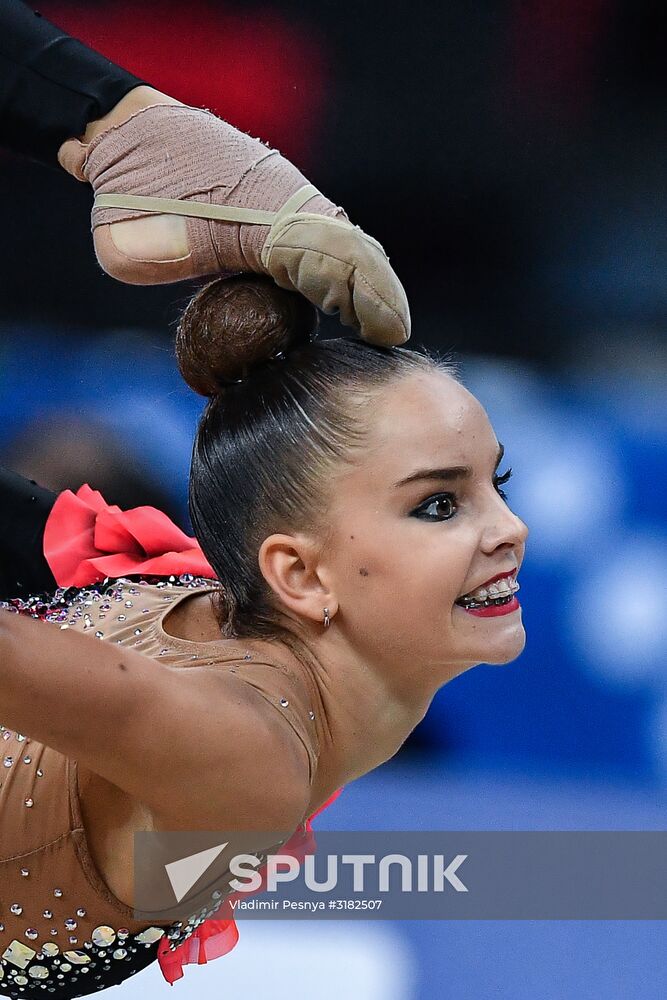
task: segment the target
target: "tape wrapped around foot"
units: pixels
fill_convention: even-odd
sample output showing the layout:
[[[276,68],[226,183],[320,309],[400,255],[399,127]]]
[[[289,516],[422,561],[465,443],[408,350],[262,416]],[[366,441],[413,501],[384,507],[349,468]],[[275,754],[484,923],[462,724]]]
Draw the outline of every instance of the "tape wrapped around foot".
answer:
[[[406,295],[380,244],[348,221],[346,213],[309,184],[303,174],[282,155],[206,111],[181,105],[152,105],[96,137],[86,149],[82,172],[97,194],[91,217],[96,251],[101,268],[117,279],[132,284],[160,284],[213,274],[243,272],[269,273],[280,286],[298,291],[326,313],[339,312],[343,323],[356,329],[365,340],[390,346],[406,342],[411,330]],[[154,228],[164,216],[174,217],[173,228]]]

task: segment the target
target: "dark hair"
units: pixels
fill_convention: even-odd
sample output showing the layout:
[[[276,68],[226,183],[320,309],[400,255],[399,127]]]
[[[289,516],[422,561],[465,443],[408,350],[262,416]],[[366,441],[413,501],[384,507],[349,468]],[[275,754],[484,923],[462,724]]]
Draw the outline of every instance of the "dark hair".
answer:
[[[454,364],[423,351],[373,345],[356,337],[313,340],[318,324],[318,311],[301,295],[280,288],[267,278],[238,275],[213,281],[195,295],[181,317],[175,342],[181,375],[193,389],[211,397],[201,418],[194,444],[189,484],[189,508],[194,531],[222,586],[216,609],[223,636],[291,639],[291,630],[260,570],[257,557],[262,541],[272,533],[301,530],[327,542],[327,481],[333,471],[356,456],[366,443],[368,422],[377,392],[394,380],[415,372],[440,371],[457,378]],[[269,359],[277,351],[283,356]]]

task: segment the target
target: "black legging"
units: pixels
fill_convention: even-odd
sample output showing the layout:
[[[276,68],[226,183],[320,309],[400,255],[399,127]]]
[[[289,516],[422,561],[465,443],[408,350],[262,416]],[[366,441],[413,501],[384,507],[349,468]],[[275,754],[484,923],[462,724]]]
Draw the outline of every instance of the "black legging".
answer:
[[[0,600],[6,600],[15,597],[23,597],[55,589],[56,582],[43,554],[43,535],[46,522],[58,495],[11,471],[0,466]]]
[[[111,110],[126,93],[145,82],[124,70],[59,29],[19,0],[0,0],[0,145],[38,160],[50,166],[57,167],[57,150],[66,139],[83,134],[89,122],[98,119]]]
[[[144,82],[69,36],[19,0],[0,0],[0,145],[56,168],[58,147],[68,138],[82,135],[88,123],[103,116],[128,92]],[[56,583],[43,554],[43,535],[46,522],[57,495],[0,466],[0,600],[54,590]]]

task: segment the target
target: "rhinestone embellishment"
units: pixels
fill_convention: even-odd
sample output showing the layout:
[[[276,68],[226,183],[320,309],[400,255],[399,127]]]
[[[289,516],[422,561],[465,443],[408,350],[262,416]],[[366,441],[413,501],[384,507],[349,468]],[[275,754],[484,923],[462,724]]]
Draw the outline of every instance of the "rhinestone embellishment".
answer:
[[[89,963],[93,960],[84,952],[76,950],[78,951],[67,951],[63,952],[63,956],[72,964],[81,965]]]
[[[93,930],[91,936],[93,943],[99,947],[106,947],[114,943],[116,939],[116,932],[110,927],[106,925],[100,925]]]
[[[163,928],[154,927],[150,927],[134,936],[134,940],[135,940],[141,943],[153,943],[161,938],[165,932]]]
[[[13,940],[2,955],[2,958],[8,962],[22,969],[26,968],[30,961],[36,954],[35,950],[17,940]]]
[[[28,972],[29,976],[31,976],[36,979],[43,979],[48,978],[49,974],[49,970],[47,967],[40,965],[34,965],[29,968]]]

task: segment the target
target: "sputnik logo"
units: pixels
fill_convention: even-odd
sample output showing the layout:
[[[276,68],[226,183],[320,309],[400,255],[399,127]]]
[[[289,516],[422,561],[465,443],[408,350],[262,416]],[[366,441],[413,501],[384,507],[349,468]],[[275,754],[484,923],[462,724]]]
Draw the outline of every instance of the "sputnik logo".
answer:
[[[165,865],[166,872],[177,900],[181,901],[192,887],[226,847],[229,842],[224,843]]]

